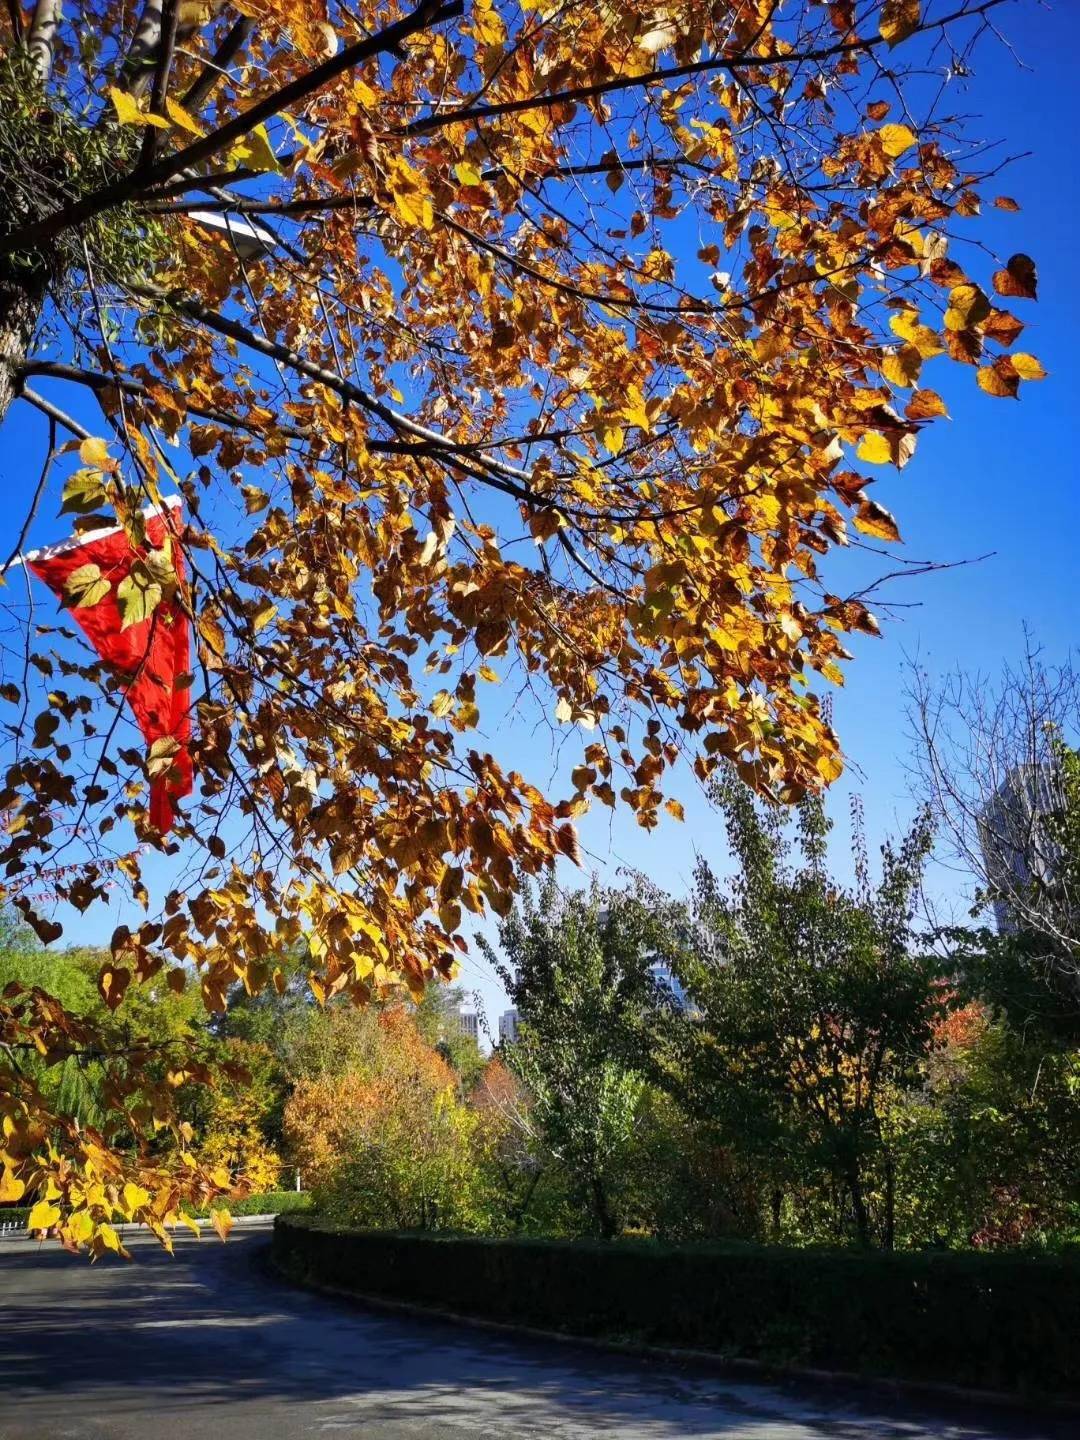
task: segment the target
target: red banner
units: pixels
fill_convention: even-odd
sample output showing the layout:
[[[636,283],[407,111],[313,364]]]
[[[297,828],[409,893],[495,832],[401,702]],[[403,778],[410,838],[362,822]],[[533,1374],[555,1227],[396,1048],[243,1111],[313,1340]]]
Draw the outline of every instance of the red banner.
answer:
[[[129,576],[134,560],[145,557],[148,548],[161,549],[169,535],[175,539],[171,549],[178,580],[185,580],[185,568],[178,540],[183,530],[179,497],[166,501],[167,509],[150,511],[146,523],[147,550],[135,550],[123,528],[93,532],[84,540],[75,540],[28,555],[24,563],[69,605],[66,585],[72,575],[84,566],[96,565],[110,588],[96,603],[72,607],[70,611],[100,657],[118,670],[124,696],[148,745],[169,738],[177,743],[168,772],[151,780],[150,820],[163,835],[172,827],[175,812],[174,801],[192,791],[190,685],[178,689],[176,680],[191,671],[190,621],[175,597],[163,597],[149,616],[124,628],[116,588]]]

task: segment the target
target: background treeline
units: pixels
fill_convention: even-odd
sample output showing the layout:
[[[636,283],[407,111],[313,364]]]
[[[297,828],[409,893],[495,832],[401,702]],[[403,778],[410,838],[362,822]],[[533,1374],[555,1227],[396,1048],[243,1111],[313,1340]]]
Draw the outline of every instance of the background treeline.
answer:
[[[767,807],[730,774],[712,790],[733,867],[721,876],[701,859],[690,896],[671,897],[636,875],[619,888],[560,891],[552,881],[526,894],[501,925],[498,946],[481,942],[519,1014],[520,1039],[486,1057],[458,1027],[459,992],[436,986],[417,1004],[402,1000],[358,1011],[343,1003],[311,1004],[301,951],[284,986],[252,998],[238,986],[223,1014],[207,1016],[196,985],[141,984],[110,1011],[97,992],[98,950],[43,951],[25,927],[0,914],[0,984],[33,984],[102,1024],[103,1044],[176,1090],[188,1140],[219,1168],[220,1181],[264,1192],[301,1182],[329,1219],[363,1227],[523,1236],[644,1235],[672,1241],[731,1239],[889,1248],[1059,1246],[1080,1240],[1080,758],[1064,737],[1080,733],[1080,685],[1072,668],[1049,671],[1031,654],[995,688],[957,677],[935,692],[918,682],[913,713],[924,736],[924,807],[910,832],[871,863],[855,806],[843,882],[830,869],[830,823],[820,802]],[[88,1124],[124,1125],[104,1087],[100,1055],[76,1051],[48,1067],[33,1052],[18,1058],[44,1091]],[[996,909],[1000,926],[928,924],[920,884],[936,833],[978,878],[974,921]],[[989,831],[986,817],[1016,777],[1051,796],[1036,816],[1020,802]],[[211,1061],[216,1084],[188,1083]]]
[[[229,1176],[262,1191],[292,1185],[296,1169],[330,1218],[360,1226],[553,1236],[644,1234],[670,1240],[726,1238],[889,1247],[1054,1245],[1080,1235],[1080,1016],[1071,966],[1048,961],[1044,942],[1027,930],[918,932],[913,917],[931,836],[926,817],[897,845],[885,847],[875,880],[854,817],[855,882],[840,885],[827,868],[828,821],[816,800],[792,811],[764,808],[734,779],[715,793],[737,868],[723,880],[701,861],[689,899],[668,897],[637,876],[622,889],[561,892],[552,882],[524,898],[489,952],[520,1015],[520,1040],[487,1058],[457,1029],[457,992],[432,989],[421,1004],[316,1008],[304,997],[302,956],[284,994],[234,995],[225,1015],[207,1018],[194,987],[142,986],[113,1013],[96,994],[97,951],[36,951],[17,926],[4,934],[0,981],[32,982],[108,1022],[116,1046],[147,1054],[190,1097],[191,1139]],[[91,1124],[98,1119],[94,1056],[75,1055],[39,1076]],[[226,1062],[226,1084],[184,1087],[184,1068],[198,1057]]]

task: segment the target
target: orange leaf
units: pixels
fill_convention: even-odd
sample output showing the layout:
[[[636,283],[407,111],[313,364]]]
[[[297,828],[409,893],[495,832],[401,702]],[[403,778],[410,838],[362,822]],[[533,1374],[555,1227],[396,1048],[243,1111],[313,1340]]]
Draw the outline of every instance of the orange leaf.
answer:
[[[896,521],[889,511],[872,500],[864,498],[854,516],[854,525],[861,532],[871,537],[891,542],[900,542],[901,536]]]
[[[993,279],[994,290],[1000,295],[1033,300],[1037,298],[1037,274],[1034,262],[1025,254],[1019,253],[1012,256],[1007,263],[1006,268],[995,273]]]

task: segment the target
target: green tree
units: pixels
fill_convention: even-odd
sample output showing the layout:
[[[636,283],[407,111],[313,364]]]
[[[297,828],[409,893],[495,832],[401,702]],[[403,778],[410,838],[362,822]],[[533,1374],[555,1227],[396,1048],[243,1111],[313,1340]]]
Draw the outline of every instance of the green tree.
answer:
[[[564,893],[549,879],[500,925],[501,957],[485,941],[484,948],[519,1013],[519,1038],[507,1059],[532,1094],[532,1119],[544,1151],[561,1167],[589,1226],[606,1239],[619,1233],[623,1222],[627,1164],[644,1089],[643,1020],[656,990],[650,974],[650,921],[634,898],[616,893]]]
[[[704,861],[698,867],[693,926],[671,939],[671,959],[689,997],[689,1008],[667,1025],[658,1047],[668,1085],[692,1114],[715,1125],[737,1151],[756,1160],[771,1180],[774,1224],[778,1229],[783,1191],[810,1191],[811,1202],[831,1211],[838,1234],[850,1228],[861,1243],[893,1244],[895,1233],[895,1164],[886,1113],[894,1098],[920,1084],[937,1014],[945,1000],[938,961],[920,952],[912,928],[913,903],[931,840],[927,820],[921,817],[899,847],[884,846],[881,881],[873,887],[862,839],[857,837],[857,881],[848,889],[829,877],[825,843],[831,826],[819,801],[809,798],[798,808],[797,841],[792,845],[784,811],[762,808],[734,778],[716,787],[738,871],[723,885]]]

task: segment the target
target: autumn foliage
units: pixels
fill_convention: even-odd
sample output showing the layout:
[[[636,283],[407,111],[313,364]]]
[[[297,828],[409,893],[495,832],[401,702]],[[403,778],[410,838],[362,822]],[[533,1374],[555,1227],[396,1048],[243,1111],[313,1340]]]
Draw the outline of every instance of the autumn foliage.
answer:
[[[1016,348],[1036,268],[1023,253],[989,262],[977,240],[980,204],[1016,209],[948,104],[926,104],[909,76],[938,45],[965,56],[998,0],[421,0],[413,9],[336,0],[9,5],[0,23],[0,416],[40,411],[48,458],[15,550],[58,507],[80,534],[119,524],[138,558],[122,623],[180,607],[199,637],[189,686],[196,788],[164,845],[148,814],[148,782],[169,775],[170,755],[147,756],[115,698],[132,679],[86,655],[73,624],[12,587],[11,614],[26,639],[4,661],[10,759],[0,789],[9,890],[44,937],[62,932],[35,894],[61,902],[60,917],[130,898],[145,920],[118,928],[101,988],[118,1005],[128,988],[163,970],[218,1009],[238,980],[253,991],[280,980],[280,964],[300,944],[317,998],[361,1001],[451,974],[466,915],[507,914],[520,878],[577,854],[574,820],[590,804],[625,807],[643,827],[669,809],[671,768],[684,761],[703,779],[728,760],[757,788],[788,800],[832,781],[842,768],[819,685],[841,683],[849,632],[878,631],[824,559],[838,545],[892,542],[891,479],[944,412],[945,361],[957,361],[990,396],[1011,396],[1043,371]],[[176,1170],[153,1168],[143,1136],[175,1124],[167,1092],[144,1097],[138,1071],[116,1065],[108,1128],[90,1133],[50,1108],[16,1067],[2,1081],[6,1187],[28,1186],[53,1198],[67,1236],[91,1237],[111,1214],[164,1219],[185,1192],[212,1184],[183,1146]],[[529,695],[555,730],[581,738],[570,775],[547,793],[536,776],[505,768],[485,737]],[[76,1018],[36,991],[7,995],[0,1010],[4,1054],[29,1047],[56,1059],[93,1043]],[[185,577],[148,541],[142,508],[183,496]]]

